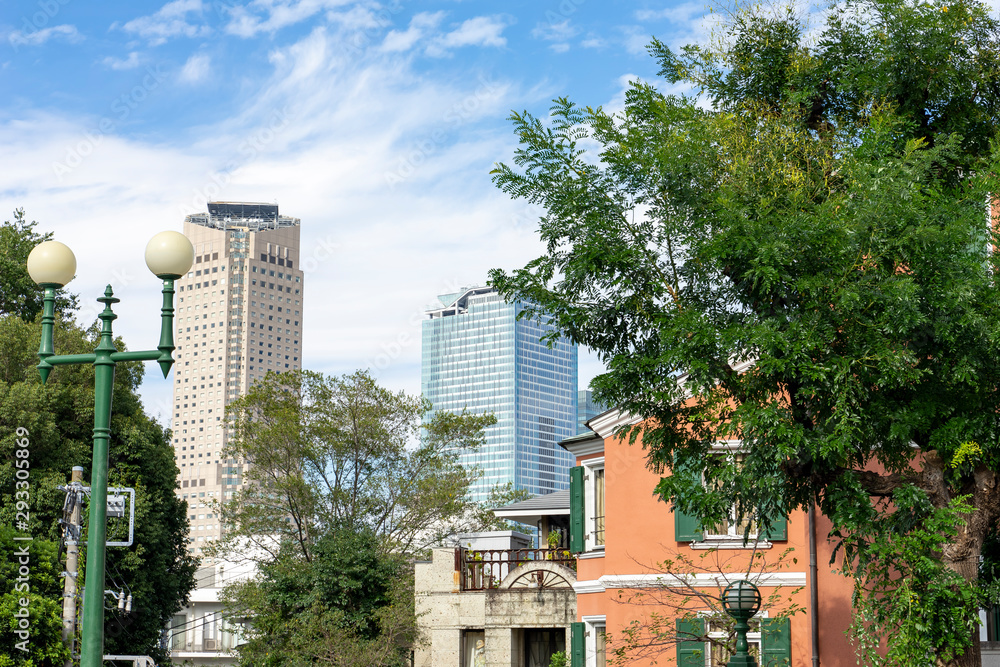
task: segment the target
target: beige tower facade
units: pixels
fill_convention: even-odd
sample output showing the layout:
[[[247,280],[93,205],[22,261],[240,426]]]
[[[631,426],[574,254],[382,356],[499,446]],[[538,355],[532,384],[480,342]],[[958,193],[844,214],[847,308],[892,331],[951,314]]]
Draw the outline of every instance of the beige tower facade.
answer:
[[[195,262],[190,272],[176,282],[174,411],[173,416],[173,445],[180,474],[178,495],[188,503],[190,525],[189,552],[198,557],[207,545],[221,535],[220,521],[211,506],[213,500],[225,501],[242,482],[243,463],[222,457],[229,433],[225,421],[225,406],[246,391],[250,385],[269,371],[282,372],[301,368],[304,283],[300,262],[300,219],[280,215],[276,204],[232,202],[209,202],[207,212],[186,216],[183,231],[195,248]]]

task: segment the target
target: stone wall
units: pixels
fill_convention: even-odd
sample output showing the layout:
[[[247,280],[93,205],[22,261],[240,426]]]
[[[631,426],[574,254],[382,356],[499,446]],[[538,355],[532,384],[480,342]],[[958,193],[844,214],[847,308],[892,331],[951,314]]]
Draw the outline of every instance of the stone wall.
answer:
[[[422,644],[415,652],[415,667],[460,667],[462,630],[485,630],[487,667],[523,667],[524,630],[534,628],[563,628],[568,645],[571,623],[576,620],[576,597],[572,588],[537,588],[495,589],[463,592],[459,590],[459,573],[456,569],[455,549],[435,549],[431,562],[417,562],[415,573],[415,599]]]
[[[984,642],[980,642],[982,657],[982,667],[1000,667],[1000,642]]]

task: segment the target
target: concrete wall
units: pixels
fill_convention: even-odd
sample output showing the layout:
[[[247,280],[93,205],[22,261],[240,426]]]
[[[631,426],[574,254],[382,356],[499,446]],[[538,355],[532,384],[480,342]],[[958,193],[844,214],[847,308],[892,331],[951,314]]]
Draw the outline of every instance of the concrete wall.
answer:
[[[1000,642],[984,642],[986,641],[980,643],[982,656],[982,667],[1000,667]]]

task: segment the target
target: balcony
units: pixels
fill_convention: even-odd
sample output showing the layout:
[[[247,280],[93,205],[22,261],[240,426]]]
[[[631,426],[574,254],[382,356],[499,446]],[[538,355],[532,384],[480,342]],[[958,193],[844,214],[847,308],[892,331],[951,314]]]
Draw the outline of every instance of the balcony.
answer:
[[[458,548],[455,552],[456,568],[460,573],[460,591],[481,591],[499,588],[505,577],[522,565],[534,563],[560,565],[576,572],[576,557],[565,549],[497,549],[475,550]],[[513,587],[530,586],[544,588],[551,579],[542,569],[535,572],[526,572]]]

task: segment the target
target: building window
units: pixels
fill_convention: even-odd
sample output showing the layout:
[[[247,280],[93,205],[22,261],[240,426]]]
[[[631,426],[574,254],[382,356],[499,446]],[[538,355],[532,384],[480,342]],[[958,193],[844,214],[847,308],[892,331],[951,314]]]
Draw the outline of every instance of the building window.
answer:
[[[674,515],[675,531],[675,539],[679,542],[690,541],[692,548],[717,548],[728,549],[751,548],[771,548],[770,541],[787,541],[787,520],[781,517],[772,522],[768,533],[759,536],[754,516],[737,516],[734,508],[729,517],[717,524],[703,527],[700,520],[675,509]],[[739,451],[741,445],[740,441],[716,442],[713,455],[724,456],[733,463],[739,466],[742,456]]]
[[[742,541],[747,534],[750,539],[756,539],[757,535],[756,521],[749,517],[737,517],[735,507],[728,518],[717,524],[706,528],[705,532],[705,539],[712,540],[718,540],[737,539]],[[742,463],[743,455],[738,453],[729,453],[726,458],[739,467]]]
[[[590,533],[593,538],[593,545],[603,547],[605,543],[605,471],[603,467],[592,469],[591,499],[590,518]]]
[[[589,667],[606,667],[607,663],[606,654],[606,616],[584,616],[583,621],[585,625],[585,647],[584,666]]]
[[[582,465],[571,469],[570,482],[570,550],[574,552],[600,550],[604,549],[605,539],[605,490],[604,457],[582,461]]]
[[[677,642],[677,664],[683,666],[726,667],[731,657],[726,646],[732,630],[733,621],[726,617],[703,611],[697,618],[689,620],[680,619],[676,620]],[[765,610],[749,621],[750,631],[747,635],[750,652],[758,664],[791,665],[790,619],[769,619]]]
[[[519,663],[528,667],[549,667],[552,656],[556,653],[565,651],[565,632],[564,628],[539,629],[527,628],[523,630],[524,642],[524,661]]]
[[[729,638],[729,631],[724,620],[715,617],[705,618],[707,634],[710,639],[717,640],[716,642],[706,642],[705,648],[710,660],[707,667],[726,667],[732,657],[727,649],[723,644]],[[761,664],[761,618],[754,618],[749,620],[750,630],[747,634],[749,652],[754,658],[757,664]]]
[[[462,649],[461,663],[462,667],[484,667],[486,663],[485,646],[485,630],[465,630],[461,633],[463,638],[461,650]]]

